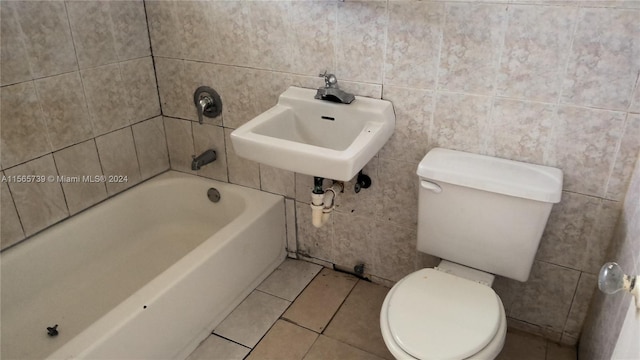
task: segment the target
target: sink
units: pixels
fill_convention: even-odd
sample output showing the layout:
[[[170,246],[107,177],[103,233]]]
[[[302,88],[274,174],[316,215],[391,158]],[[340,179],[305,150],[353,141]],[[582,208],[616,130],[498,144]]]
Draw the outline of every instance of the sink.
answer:
[[[349,104],[344,104],[314,99],[316,90],[296,87],[289,87],[280,97],[276,105],[238,128],[231,133],[231,140],[235,151],[238,156],[271,166],[308,175],[343,181],[349,181],[370,161],[392,135],[395,127],[395,116],[391,102],[382,100],[356,96],[356,100]]]

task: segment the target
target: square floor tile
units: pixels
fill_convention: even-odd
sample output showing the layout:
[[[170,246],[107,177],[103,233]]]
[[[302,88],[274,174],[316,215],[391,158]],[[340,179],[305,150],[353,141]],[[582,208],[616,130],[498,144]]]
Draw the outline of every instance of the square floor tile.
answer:
[[[386,359],[393,360],[394,358],[388,350],[383,340],[380,328],[380,311],[385,297],[389,289],[383,286],[363,281],[359,281],[347,298],[342,306],[328,326],[324,333],[324,335],[351,345]]]
[[[258,291],[254,291],[226,318],[214,331],[214,333],[248,347],[253,348],[286,309],[290,304],[290,302],[268,294]]]
[[[517,331],[508,330],[503,350],[495,360],[511,360],[515,359],[524,360],[545,360],[546,354],[546,340],[540,337]]]
[[[575,347],[563,346],[547,341],[547,345],[546,358],[548,360],[577,360],[577,352]]]
[[[381,358],[349,345],[322,335],[320,336],[310,349],[308,353],[304,358],[304,360],[347,360],[345,359],[354,360],[382,360]]]
[[[280,360],[301,360],[309,350],[318,337],[317,333],[293,324],[282,320],[278,320],[256,347],[253,350],[247,360],[269,359]]]
[[[309,283],[320,271],[322,267],[312,263],[304,261],[290,259],[286,259],[278,268],[257,287],[256,289],[264,292],[293,302],[295,299]]]
[[[228,340],[215,335],[211,335],[202,342],[199,346],[186,360],[242,360],[252,350]]]
[[[324,268],[314,279],[300,295],[282,317],[294,323],[319,333],[323,331],[342,303],[357,282],[357,278],[351,275],[337,272]]]

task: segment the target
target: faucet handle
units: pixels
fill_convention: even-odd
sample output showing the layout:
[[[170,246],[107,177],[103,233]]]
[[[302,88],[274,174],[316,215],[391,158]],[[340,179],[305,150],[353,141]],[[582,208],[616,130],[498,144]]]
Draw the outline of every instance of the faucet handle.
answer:
[[[327,70],[325,70],[324,73],[320,74],[319,73],[319,77],[323,77],[325,82],[325,87],[328,88],[332,88],[337,87],[337,83],[338,83],[337,79],[335,75],[331,73],[327,74]]]

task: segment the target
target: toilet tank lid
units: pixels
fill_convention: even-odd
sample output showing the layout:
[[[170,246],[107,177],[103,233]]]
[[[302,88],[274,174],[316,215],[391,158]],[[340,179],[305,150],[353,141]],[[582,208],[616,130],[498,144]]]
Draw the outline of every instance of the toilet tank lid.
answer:
[[[563,174],[561,170],[556,168],[458,151],[440,148],[434,148],[427,153],[419,164],[417,173],[422,179],[436,181],[517,197],[544,202],[556,203],[560,201],[563,181]]]

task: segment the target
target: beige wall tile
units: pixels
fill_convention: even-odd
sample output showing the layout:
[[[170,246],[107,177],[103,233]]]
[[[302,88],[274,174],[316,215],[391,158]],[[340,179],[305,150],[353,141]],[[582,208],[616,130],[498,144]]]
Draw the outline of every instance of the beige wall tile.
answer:
[[[540,261],[535,261],[532,270],[530,278],[523,286],[521,292],[514,302],[511,312],[513,318],[534,324],[538,324],[543,327],[554,331],[561,332],[568,316],[571,304],[578,282],[580,272]]]
[[[132,126],[133,135],[138,159],[140,165],[140,169],[142,180],[147,179],[170,168],[169,157],[167,145],[167,138],[165,132],[164,123],[161,116],[138,123]]]
[[[215,126],[204,124],[201,125],[194,122],[192,125],[193,136],[196,156],[201,154],[208,149],[213,149],[216,153],[217,157],[214,162],[206,165],[198,171],[198,175],[222,181],[228,182],[227,161],[225,145],[224,129],[219,126]]]
[[[418,187],[418,179],[415,173],[417,167],[417,163],[408,163],[396,161],[380,159],[379,177],[382,188],[382,219],[390,221],[400,225],[411,227],[417,226]]]
[[[78,2],[67,2],[67,7],[80,67],[83,69],[151,55],[144,5],[142,1],[137,0],[133,1],[120,1],[116,2],[104,1]]]
[[[629,113],[627,116],[626,125],[615,160],[615,164],[607,185],[605,198],[619,201],[623,200],[628,187],[632,172],[637,161],[640,150],[640,114],[633,114]]]
[[[285,310],[290,304],[290,302],[259,291],[254,291],[217,326],[213,333],[245,346],[253,348],[267,332]]]
[[[140,170],[139,166],[131,128],[129,127],[96,138],[96,143],[104,175],[108,178],[111,176],[122,177],[126,177],[126,181],[107,181],[106,185],[108,194],[112,195],[137,184],[141,179]]]
[[[26,48],[33,78],[38,78],[70,72],[78,69],[74,48],[64,3],[60,1],[17,1],[4,3],[14,7],[24,38],[24,44]]]
[[[337,17],[336,64],[337,76],[347,80],[382,83],[383,57],[385,47],[385,28],[387,24],[386,9],[386,4],[382,2],[368,1],[370,2],[346,2],[338,4]]]
[[[65,177],[80,177],[80,181],[76,182],[62,182],[62,186],[71,216],[107,198],[106,186],[104,182],[93,182],[81,180],[83,176],[94,178],[103,175],[97,150],[94,140],[90,140],[64,149],[53,154],[58,170],[59,175]]]
[[[290,42],[288,37],[289,31],[287,19],[288,18],[289,2],[247,2],[247,11],[248,20],[251,25],[250,45],[249,50],[250,54],[249,61],[250,66],[264,69],[284,71],[290,70],[291,62],[291,57]]]
[[[632,99],[632,102],[629,108],[629,111],[635,113],[640,113],[640,76],[639,74],[635,87],[634,95]]]
[[[184,36],[181,40],[186,59],[217,62],[216,52],[220,47],[218,39],[222,36],[214,31],[214,24],[217,19],[208,15],[214,12],[214,3],[207,1],[188,1],[190,2],[180,3],[176,9],[176,13],[184,31]]]
[[[132,113],[127,96],[127,90],[118,64],[113,64],[85,70],[81,71],[87,103],[93,126],[94,132],[96,136],[127,126]]]
[[[261,189],[264,191],[270,192],[292,198],[295,197],[295,173],[293,172],[277,168],[262,164],[259,165],[260,175],[260,179]]]
[[[556,102],[560,93],[566,63],[577,14],[577,8],[553,6],[523,6],[517,5],[509,8],[509,20],[501,59],[497,85],[497,95],[549,102]]]
[[[287,20],[290,26],[289,31],[290,44],[289,48],[291,59],[289,71],[294,73],[315,76],[325,69],[336,69],[335,58],[335,36],[337,4],[332,2],[290,2]]]
[[[431,130],[430,139],[430,146],[446,148],[477,153],[484,153],[487,134],[488,120],[490,110],[491,100],[489,97],[447,93],[439,93],[437,97]]]
[[[392,102],[394,108],[396,119],[396,127],[392,136],[380,151],[379,156],[385,159],[394,159],[406,161],[414,161],[419,162],[427,152],[430,147],[429,136],[433,114],[435,100],[433,92],[424,90],[418,90],[389,86],[385,86],[384,91],[383,98]]]
[[[331,215],[333,218],[333,223],[334,237],[332,249],[332,259],[335,264],[351,269],[356,265],[361,263],[365,265],[365,273],[373,273],[382,276],[376,266],[378,252],[376,247],[379,245],[376,240],[378,228],[376,227],[377,219],[370,217],[361,217],[346,213],[338,213],[336,212]],[[307,221],[311,221],[310,217]]]
[[[603,263],[607,261],[608,251],[614,235],[616,225],[621,214],[622,203],[603,199],[597,214],[597,219],[592,225],[590,232],[587,237],[587,253],[582,266],[581,270],[594,274],[598,273]]]
[[[250,21],[246,21],[249,17],[249,6],[248,2],[242,1],[219,1],[212,4],[214,12],[219,15],[213,23],[213,33],[224,33],[225,35],[216,40],[221,42],[219,49],[215,49],[221,64],[249,66],[254,61],[253,56],[257,54],[252,49],[253,36],[252,38],[253,29]]]
[[[247,359],[249,360],[256,359],[270,359],[293,360],[301,360],[309,350],[319,335],[314,332],[282,320],[278,320],[265,336],[253,350]]]
[[[547,164],[549,155],[547,153],[553,139],[554,124],[556,119],[555,112],[555,105],[542,103],[525,102],[521,101],[501,98],[496,98],[493,106],[487,152],[498,157],[538,164]]]
[[[5,87],[0,90],[0,118],[2,131],[0,135],[2,140],[1,145],[2,166],[6,168],[32,159],[50,152],[51,148],[48,137],[43,114],[39,106],[34,83],[30,81]]]
[[[385,84],[435,90],[438,67],[440,46],[442,39],[445,3],[425,2],[391,2],[389,6],[389,19],[386,48],[384,80]]]
[[[574,338],[578,338],[582,329],[582,326],[587,313],[590,301],[597,286],[597,282],[598,280],[596,275],[585,273],[581,273],[578,285],[565,327],[563,337],[566,335],[573,336]]]
[[[150,1],[145,4],[148,20],[149,35],[153,49],[153,56],[162,56],[178,58],[184,58],[184,29],[177,12],[179,2],[173,1]]]
[[[193,138],[191,125],[191,121],[171,118],[163,117],[169,155],[171,165],[171,169],[195,174],[195,172],[191,170],[192,156],[195,155]]]
[[[19,22],[14,13],[14,7],[6,1],[0,9],[0,25],[1,29],[0,36],[0,41],[3,45],[0,49],[1,58],[0,65],[0,86],[31,80],[32,78],[31,70],[29,61],[25,61],[28,57],[24,36],[21,31]]]
[[[118,59],[110,12],[110,6],[108,1],[71,1],[66,4],[78,59],[81,69],[99,66],[116,62]]]
[[[347,274],[337,272],[327,269],[323,269],[307,287],[287,310],[284,314],[283,318],[301,326],[319,333],[323,332],[344,300],[356,284],[357,278]]]
[[[379,328],[380,318],[379,310],[381,307],[389,289],[385,287],[367,282],[359,281],[356,285],[329,325],[324,333],[325,335],[386,359],[394,359],[384,343],[381,332]]]
[[[141,0],[131,0],[127,1],[109,2],[109,10],[112,22],[112,26],[116,52],[120,61],[148,56],[152,55],[151,53],[144,2]]]
[[[561,101],[568,103],[617,110],[628,110],[636,78],[628,74],[635,73],[640,69],[640,42],[632,40],[640,38],[640,24],[638,20],[638,11],[632,10],[623,10],[584,8],[580,10],[578,23],[566,76]]]
[[[48,181],[50,176],[57,177],[57,173],[53,156],[47,155],[4,171],[7,176],[27,176],[31,175],[40,176],[45,176],[45,182],[40,182],[24,183],[12,182],[8,184],[12,194],[26,236],[30,236],[39,231],[69,216],[69,214],[61,186],[57,181]]]
[[[491,94],[494,90],[497,67],[502,41],[504,37],[504,24],[506,20],[505,5],[483,4],[461,4],[449,3],[446,7],[446,21],[444,27],[444,37],[441,52],[438,85],[439,89],[480,94]]]
[[[129,120],[131,124],[157,116],[161,114],[160,106],[158,100],[158,94],[155,74],[153,65],[153,61],[151,57],[137,59],[120,63],[120,68],[125,96],[127,101],[123,104],[129,108]]]
[[[609,174],[615,159],[616,150],[619,145],[624,129],[624,113],[609,111],[565,106],[561,106],[558,110],[558,124],[556,140],[554,149],[558,167],[564,171],[564,189],[588,195],[603,196]]]
[[[230,135],[232,129],[224,128],[225,137],[226,151],[228,168],[229,182],[257,189],[260,189],[260,179],[259,164],[255,162],[240,157],[236,155],[231,142]]]
[[[158,79],[158,89],[161,103],[162,113],[164,116],[168,116],[186,119],[190,119],[196,115],[193,100],[193,92],[189,92],[184,85],[184,61],[159,57],[155,57],[155,63],[156,75]]]
[[[23,229],[11,194],[8,186],[4,181],[0,186],[0,239],[0,248],[3,249],[16,243],[25,238]],[[5,173],[0,173],[0,176],[4,177]]]
[[[589,246],[595,244],[590,244],[591,236],[601,205],[601,199],[568,192],[564,192],[560,203],[553,207],[536,256],[537,259],[575,269],[583,269],[588,257]],[[609,243],[609,239],[596,239],[605,248]]]
[[[376,225],[374,237],[375,241],[376,263],[374,267],[378,276],[390,280],[397,281],[416,270],[416,243],[417,237],[416,228],[410,227],[400,226],[380,220],[378,220]],[[431,257],[429,265],[432,266],[437,264],[437,258]],[[436,261],[434,265],[434,258]]]
[[[221,67],[219,71],[224,71],[223,85],[224,93],[223,104],[224,126],[235,129],[275,105],[280,94],[284,92],[292,82],[291,77],[287,74],[234,67]]]
[[[93,137],[93,131],[84,95],[82,83],[78,71],[67,74],[36,80],[35,84],[47,126],[49,138],[53,147],[53,151],[75,144]]]

